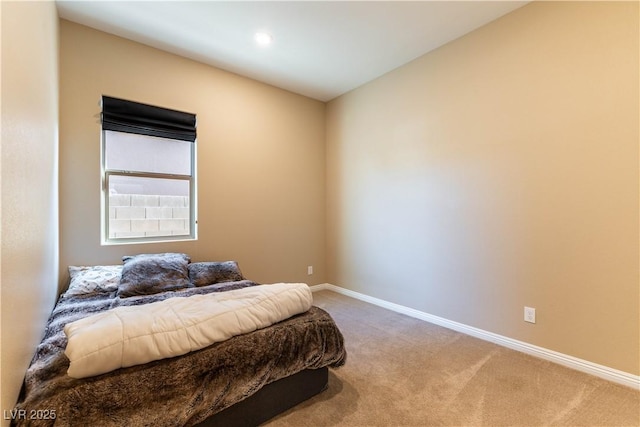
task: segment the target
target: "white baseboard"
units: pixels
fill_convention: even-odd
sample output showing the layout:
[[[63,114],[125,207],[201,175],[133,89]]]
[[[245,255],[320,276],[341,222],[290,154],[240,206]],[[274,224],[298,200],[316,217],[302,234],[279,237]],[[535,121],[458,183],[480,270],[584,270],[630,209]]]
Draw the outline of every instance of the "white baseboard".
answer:
[[[493,333],[407,307],[386,301],[334,285],[327,283],[311,286],[312,291],[328,290],[361,300],[381,307],[450,329],[521,352],[537,357],[592,375],[635,389],[640,391],[640,376],[635,375],[544,348]]]

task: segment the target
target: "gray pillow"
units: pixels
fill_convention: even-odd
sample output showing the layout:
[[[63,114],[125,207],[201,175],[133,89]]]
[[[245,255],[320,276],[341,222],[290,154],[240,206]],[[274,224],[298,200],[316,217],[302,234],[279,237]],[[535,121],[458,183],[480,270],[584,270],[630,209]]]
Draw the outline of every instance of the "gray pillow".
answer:
[[[189,275],[189,279],[194,286],[204,286],[222,282],[228,282],[244,280],[240,270],[236,261],[226,261],[224,262],[206,262],[192,263],[188,265]]]
[[[120,297],[126,297],[153,294],[173,290],[190,287],[188,266],[191,259],[186,254],[176,253],[165,253],[163,254],[144,254],[123,257],[123,264],[122,274],[117,294]]]

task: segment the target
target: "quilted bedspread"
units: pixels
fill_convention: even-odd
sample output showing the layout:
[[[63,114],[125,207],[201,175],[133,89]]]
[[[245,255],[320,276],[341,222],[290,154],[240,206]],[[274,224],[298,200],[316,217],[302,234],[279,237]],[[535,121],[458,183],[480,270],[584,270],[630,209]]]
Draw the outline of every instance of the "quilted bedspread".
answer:
[[[306,369],[341,366],[346,360],[343,337],[329,314],[317,307],[265,328],[231,338],[185,355],[120,369],[100,375],[79,379],[68,377],[69,360],[64,353],[67,342],[63,329],[66,324],[116,307],[146,304],[174,297],[227,291],[257,285],[250,281],[244,280],[145,296],[122,298],[115,297],[115,293],[88,297],[61,297],[50,317],[44,337],[26,374],[23,392],[13,413],[22,415],[13,418],[12,425],[101,426],[187,426],[196,424],[251,395],[267,384]]]

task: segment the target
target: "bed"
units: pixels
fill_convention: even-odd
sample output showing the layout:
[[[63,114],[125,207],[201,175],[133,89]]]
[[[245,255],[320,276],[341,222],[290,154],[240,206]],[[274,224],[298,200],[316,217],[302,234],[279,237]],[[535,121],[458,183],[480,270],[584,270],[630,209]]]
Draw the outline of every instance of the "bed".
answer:
[[[79,362],[67,354],[72,341],[67,336],[72,326],[121,310],[143,311],[160,304],[190,301],[200,298],[224,298],[247,291],[254,292],[261,288],[276,289],[271,285],[260,285],[243,277],[235,261],[192,263],[185,254],[145,254],[125,258],[122,266],[70,267],[71,283],[68,290],[61,295],[48,321],[44,336],[27,371],[21,395],[15,409],[9,411],[12,426],[71,426],[84,425],[107,426],[212,426],[257,425],[325,389],[328,381],[327,367],[341,367],[346,360],[343,336],[328,313],[315,306],[267,326],[226,339],[180,355],[122,367],[95,375],[70,375],[73,365]]]

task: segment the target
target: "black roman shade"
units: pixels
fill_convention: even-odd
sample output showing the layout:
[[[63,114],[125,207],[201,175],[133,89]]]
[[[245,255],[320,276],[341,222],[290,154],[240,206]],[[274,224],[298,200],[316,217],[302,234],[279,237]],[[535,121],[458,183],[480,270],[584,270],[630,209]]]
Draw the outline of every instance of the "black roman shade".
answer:
[[[102,126],[104,130],[108,130],[181,140],[194,142],[196,138],[196,118],[195,114],[188,113],[106,96],[102,96]]]

